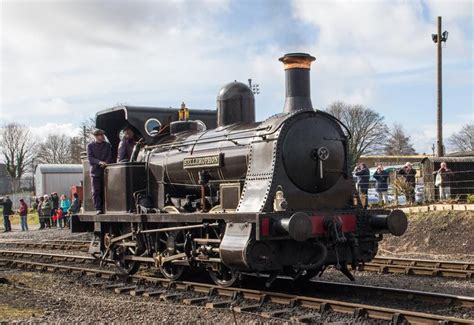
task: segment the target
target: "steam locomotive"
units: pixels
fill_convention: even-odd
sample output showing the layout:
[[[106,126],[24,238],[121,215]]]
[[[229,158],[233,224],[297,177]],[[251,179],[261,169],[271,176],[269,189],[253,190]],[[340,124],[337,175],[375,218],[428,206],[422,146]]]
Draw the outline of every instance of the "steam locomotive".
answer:
[[[85,211],[72,220],[73,231],[93,230],[100,240],[99,251],[103,261],[114,261],[121,272],[130,274],[137,271],[141,263],[153,263],[167,279],[178,280],[186,269],[206,268],[215,284],[229,287],[244,273],[267,275],[267,286],[278,276],[289,276],[295,279],[307,279],[321,274],[329,266],[334,266],[352,279],[348,266],[355,267],[372,259],[377,253],[378,243],[386,232],[399,237],[407,228],[407,217],[399,210],[364,210],[355,192],[349,165],[348,149],[349,131],[340,121],[326,112],[313,109],[310,96],[310,67],[315,58],[305,53],[290,53],[279,59],[284,64],[286,83],[286,97],[283,112],[270,117],[262,122],[255,122],[255,106],[254,95],[248,86],[239,82],[232,82],[224,86],[217,95],[217,111],[190,110],[183,104],[180,109],[121,106],[99,112],[96,117],[96,126],[104,130],[115,151],[118,145],[120,130],[126,126],[134,128],[141,136],[129,161],[108,165],[105,170],[105,213],[96,216],[90,200],[89,165],[84,158]]]

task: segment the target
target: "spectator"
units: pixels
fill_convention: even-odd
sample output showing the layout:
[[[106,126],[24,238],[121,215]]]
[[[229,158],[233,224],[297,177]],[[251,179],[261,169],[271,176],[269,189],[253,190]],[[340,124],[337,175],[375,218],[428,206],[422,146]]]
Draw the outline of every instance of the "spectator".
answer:
[[[0,203],[0,205],[3,205],[3,212],[4,228],[4,232],[10,232],[11,230],[10,216],[13,215],[12,206],[12,202],[8,195],[6,196],[4,201]]]
[[[388,197],[387,193],[388,189],[388,184],[389,174],[384,169],[382,165],[378,165],[373,177],[375,178],[376,182],[376,190],[378,194],[379,200],[382,200],[383,204],[387,204],[388,202]]]
[[[43,216],[45,224],[45,227],[51,228],[51,224],[52,208],[52,204],[50,199],[48,195],[44,195],[44,201],[42,207]]]
[[[45,229],[46,224],[44,218],[43,212],[42,210],[44,202],[44,197],[39,197],[38,205],[37,206],[37,210],[40,226],[39,230],[44,229]]]
[[[22,231],[28,231],[27,217],[28,215],[28,207],[24,200],[25,199],[20,199],[20,206],[18,212],[20,216],[21,224]]]
[[[58,225],[58,227],[62,229],[63,228],[64,212],[62,208],[61,207],[57,209],[55,215],[53,216],[53,220],[55,220]]]
[[[56,211],[59,207],[59,200],[60,200],[58,195],[57,192],[53,192],[51,195],[51,199],[52,207],[51,216],[55,215]],[[57,219],[56,221],[52,220],[52,226],[56,227],[57,225]]]
[[[399,175],[404,179],[407,184],[408,188],[406,189],[405,194],[407,202],[412,203],[414,202],[414,194],[416,182],[416,172],[413,168],[411,163],[407,162],[403,168],[398,171],[398,175]]]
[[[39,199],[36,197],[32,197],[33,202],[31,206],[32,209],[36,211],[37,211],[38,206],[39,202]]]
[[[357,176],[357,187],[359,194],[361,198],[363,207],[367,207],[368,199],[368,191],[370,175],[370,172],[366,164],[362,163],[356,167],[354,171],[354,175]]]
[[[71,205],[71,203],[69,199],[65,194],[61,195],[60,206],[63,210],[65,212],[67,212],[69,209]]]
[[[131,127],[127,126],[124,130],[124,134],[118,148],[118,156],[117,161],[120,162],[128,162],[130,159],[132,155],[133,150],[136,143],[135,133]]]
[[[450,198],[450,186],[452,179],[452,172],[447,166],[446,162],[442,162],[440,167],[439,170],[434,172],[436,176],[435,185],[439,187],[439,196],[440,200],[449,200]]]
[[[90,166],[91,186],[94,205],[96,210],[96,214],[100,214],[103,213],[103,201],[104,179],[104,170],[107,165],[112,162],[112,149],[110,144],[105,141],[105,132],[97,128],[93,133],[95,141],[89,144],[87,148],[87,155]]]
[[[70,227],[70,219],[73,215],[77,215],[79,212],[81,207],[81,203],[79,197],[80,196],[76,193],[73,194],[73,199],[72,204],[68,212],[69,212],[69,215],[66,220],[67,220],[68,227]]]

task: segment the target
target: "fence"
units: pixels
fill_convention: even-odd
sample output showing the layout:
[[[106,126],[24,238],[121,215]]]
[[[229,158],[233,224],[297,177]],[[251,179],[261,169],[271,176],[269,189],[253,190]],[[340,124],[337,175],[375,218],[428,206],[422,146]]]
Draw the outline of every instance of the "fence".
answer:
[[[439,187],[435,185],[436,175],[433,171],[433,165],[420,164],[417,171],[415,188],[411,188],[411,192],[414,200],[418,203],[435,202],[440,200]],[[466,170],[453,170],[449,175],[449,180],[443,182],[442,187],[450,187],[450,200],[455,200],[463,202],[467,201],[470,195],[474,195],[474,168]],[[404,178],[398,175],[396,170],[389,172],[389,188],[388,193],[390,202],[397,201],[401,196],[402,203],[407,200],[405,197],[406,187],[405,191],[398,180]],[[368,185],[369,189],[369,203],[376,203],[382,199],[375,195],[376,180],[371,177]],[[454,165],[453,168],[459,168],[459,165]],[[434,169],[435,172],[439,169]],[[450,165],[447,167],[451,169]]]

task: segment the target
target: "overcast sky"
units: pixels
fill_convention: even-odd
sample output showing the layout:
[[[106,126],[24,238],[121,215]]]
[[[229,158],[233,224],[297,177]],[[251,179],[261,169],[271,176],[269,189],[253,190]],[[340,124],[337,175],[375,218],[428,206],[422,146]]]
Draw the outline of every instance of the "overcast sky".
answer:
[[[216,95],[223,84],[233,80],[246,81],[250,77],[260,84],[261,92],[256,99],[257,118],[261,119],[281,111],[284,103],[284,72],[278,58],[286,52],[308,52],[317,58],[311,73],[313,106],[323,109],[336,100],[366,105],[384,115],[388,124],[401,123],[410,134],[418,151],[429,153],[436,134],[435,124],[436,102],[435,46],[430,35],[436,31],[436,16],[443,15],[443,30],[449,30],[448,42],[443,50],[444,66],[444,123],[446,137],[464,124],[474,120],[473,91],[473,1],[252,1],[91,1],[85,0],[43,1],[1,0],[1,64],[0,123],[18,121],[31,127],[36,135],[43,137],[50,131],[74,135],[80,122],[98,111],[119,104],[177,107],[183,101],[191,108],[215,108]]]

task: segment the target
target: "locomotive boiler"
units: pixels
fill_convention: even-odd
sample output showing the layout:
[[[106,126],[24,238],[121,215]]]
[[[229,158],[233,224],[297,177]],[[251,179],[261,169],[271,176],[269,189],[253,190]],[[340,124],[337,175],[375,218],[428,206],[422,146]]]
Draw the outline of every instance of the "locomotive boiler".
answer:
[[[407,228],[407,217],[399,210],[368,210],[362,208],[355,191],[350,170],[348,152],[349,131],[339,120],[327,113],[313,108],[310,93],[310,67],[315,58],[305,53],[291,53],[280,58],[285,70],[286,94],[283,111],[260,122],[255,122],[255,104],[253,92],[244,83],[232,82],[224,86],[217,96],[217,111],[202,111],[189,109],[183,104],[180,109],[153,109],[122,107],[99,112],[97,116],[97,127],[104,129],[111,143],[116,145],[120,130],[125,126],[133,127],[143,138],[136,146],[131,161],[108,165],[105,171],[105,213],[97,216],[87,210],[73,221],[73,231],[93,230],[100,239],[100,256],[105,260],[114,261],[122,272],[132,273],[137,271],[141,263],[153,263],[169,279],[178,280],[186,269],[205,268],[216,283],[223,286],[231,285],[243,273],[266,274],[268,286],[279,274],[302,280],[322,273],[329,266],[334,266],[353,280],[348,268],[370,261],[377,253],[378,243],[386,232],[400,237]],[[88,164],[84,161],[85,184],[87,188]]]

